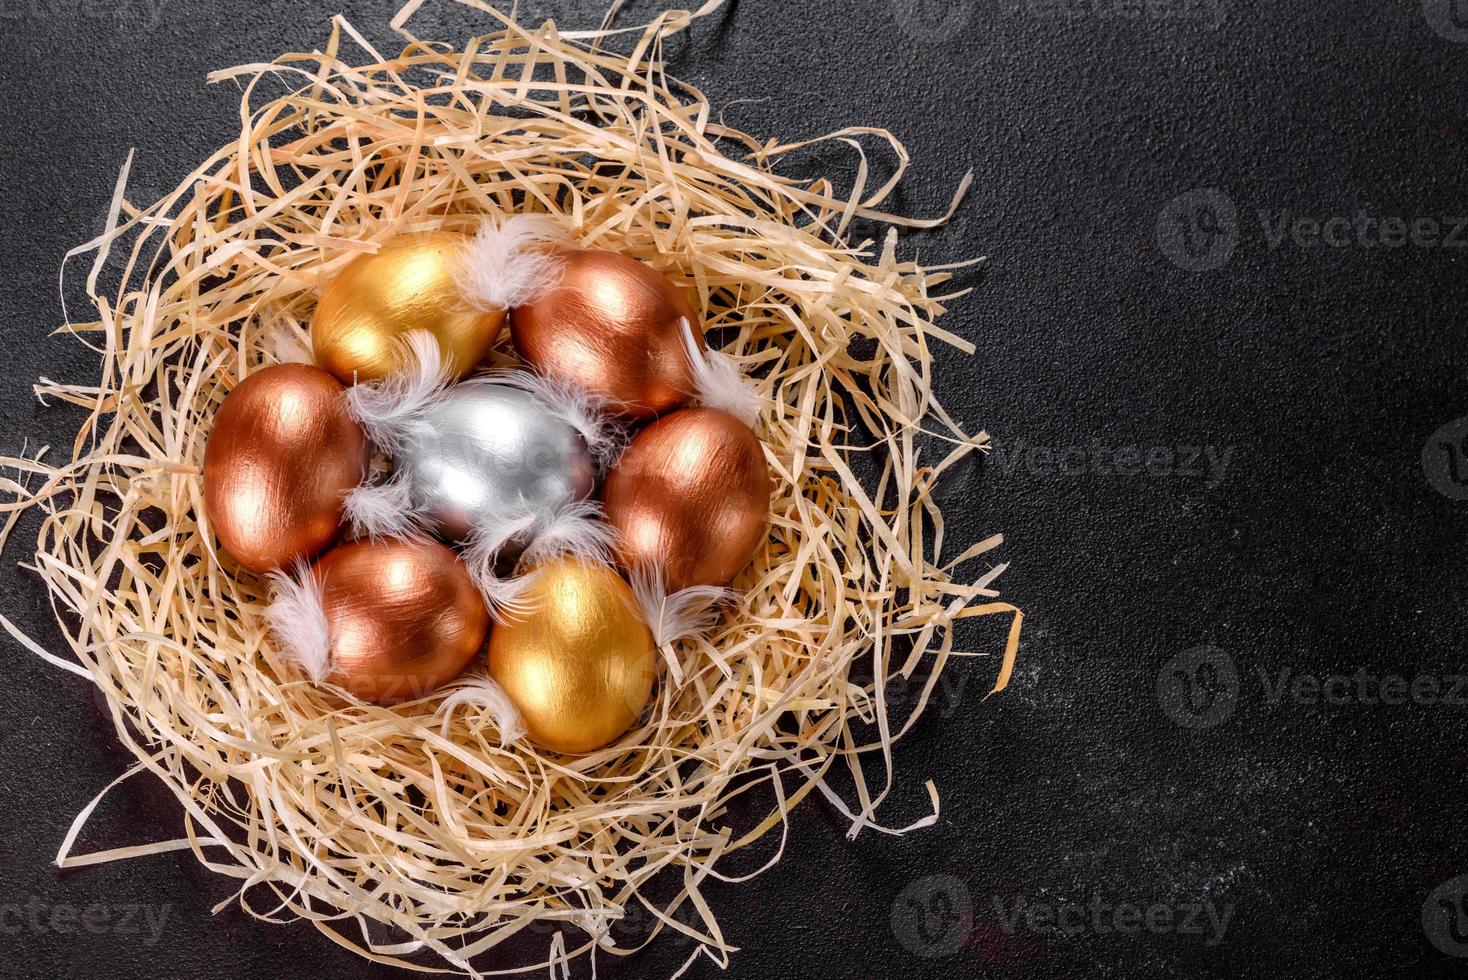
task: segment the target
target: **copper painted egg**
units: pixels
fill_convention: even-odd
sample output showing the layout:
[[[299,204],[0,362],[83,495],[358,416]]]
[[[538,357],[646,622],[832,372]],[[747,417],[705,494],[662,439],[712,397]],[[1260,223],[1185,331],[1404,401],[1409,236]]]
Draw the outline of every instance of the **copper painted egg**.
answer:
[[[368,441],[360,426],[349,416],[342,386],[328,373],[303,363],[268,366],[249,376],[228,394],[216,415],[206,444],[203,474],[204,503],[210,525],[224,549],[247,570],[258,573],[316,555],[332,543],[343,524],[343,496],[365,477],[369,459]]]
[[[695,386],[684,344],[683,323],[686,319],[700,348],[703,343],[697,317],[681,290],[670,280],[640,261],[615,253],[590,249],[564,253],[558,284],[536,302],[514,308],[511,314],[512,339],[521,357],[543,374],[567,381],[620,405],[629,418],[646,419],[686,403]]]
[[[697,407],[678,411],[654,421],[636,436],[606,478],[602,492],[607,519],[621,534],[619,560],[623,567],[661,569],[669,593],[696,585],[725,585],[746,565],[765,536],[772,489],[762,445],[750,429],[727,411]]]
[[[505,310],[478,310],[466,300],[457,281],[470,239],[455,232],[436,232],[393,239],[375,252],[354,258],[323,290],[310,328],[315,361],[345,384],[380,379],[398,369],[402,338],[413,330],[427,330],[438,340],[447,372],[456,378],[467,373],[483,359],[504,325]]]
[[[423,697],[458,676],[483,647],[491,625],[488,611],[465,566],[453,551],[438,542],[383,539],[351,541],[328,552],[312,568],[320,589],[330,645],[327,679],[365,700],[388,704]]]
[[[518,709],[531,739],[544,748],[563,753],[585,753],[610,743],[635,723],[648,700],[656,674],[657,656],[649,629],[637,613],[631,589],[615,570],[607,565],[564,556],[537,565],[522,600],[524,611],[495,626],[489,642],[488,671]]]

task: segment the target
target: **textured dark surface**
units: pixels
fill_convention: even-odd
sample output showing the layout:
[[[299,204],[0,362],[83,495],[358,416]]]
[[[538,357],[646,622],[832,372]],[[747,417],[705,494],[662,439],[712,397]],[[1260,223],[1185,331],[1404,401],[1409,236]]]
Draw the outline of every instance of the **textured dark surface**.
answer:
[[[855,124],[893,128],[915,158],[898,205],[913,214],[938,212],[966,167],[977,177],[956,222],[906,243],[934,261],[990,254],[990,268],[945,325],[979,343],[978,357],[944,356],[940,389],[957,417],[993,432],[1000,451],[950,499],[966,515],[957,537],[1006,532],[1004,591],[1029,613],[1020,666],[1009,692],[983,703],[990,664],[960,664],[934,713],[902,747],[888,822],[900,826],[926,812],[925,777],[942,791],[941,823],[902,839],[869,832],[848,843],[841,818],[821,802],[799,811],[781,864],[750,884],[713,890],[740,977],[1461,976],[1467,951],[1442,911],[1462,890],[1432,891],[1468,869],[1463,736],[1468,697],[1381,705],[1366,672],[1452,688],[1463,667],[1466,501],[1455,462],[1462,430],[1433,433],[1467,413],[1464,261],[1465,39],[1450,2],[1321,5],[1053,0],[800,4],[745,0],[669,45],[672,69],[706,90],[740,128],[792,140]],[[136,147],[135,186],[160,192],[235,131],[237,90],[203,85],[206,70],[317,44],[333,6],[288,2],[8,0],[0,4],[0,329],[4,450],[70,440],[75,416],[35,405],[27,386],[38,374],[85,380],[94,362],[73,344],[46,336],[60,320],[55,271],[64,252],[97,231],[126,148]],[[246,977],[379,975],[305,926],[259,925],[228,902],[232,884],[182,853],[60,874],[48,864],[73,815],[129,763],[85,685],[8,641],[0,707],[0,973],[17,976]],[[139,778],[112,794],[78,843],[86,850],[175,836],[180,826],[173,798]],[[25,572],[5,572],[0,612],[56,642],[40,589]],[[675,938],[628,961],[601,960],[600,977],[664,977],[690,949]],[[1067,936],[1005,919],[1017,902],[1088,905]],[[1311,242],[1309,223],[1278,233],[1280,217],[1386,219],[1387,242],[1335,222],[1335,245]],[[488,20],[443,4],[424,13],[419,32],[458,40]],[[521,12],[594,27],[601,5],[529,0]],[[1133,931],[1092,919],[1093,903],[1161,908]],[[347,14],[372,37],[385,40],[388,6],[353,2]],[[854,160],[833,146],[805,163],[849,176]],[[1188,931],[1194,907],[1230,916],[1220,939],[1205,912]],[[972,633],[971,646],[997,649],[993,630]],[[134,905],[166,925],[158,942]],[[94,932],[67,917],[92,905]],[[1282,674],[1305,692],[1275,697]]]

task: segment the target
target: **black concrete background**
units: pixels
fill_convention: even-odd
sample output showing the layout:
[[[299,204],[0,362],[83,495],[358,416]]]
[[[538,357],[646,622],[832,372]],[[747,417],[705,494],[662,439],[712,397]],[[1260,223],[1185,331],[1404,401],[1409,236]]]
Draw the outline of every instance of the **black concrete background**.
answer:
[[[950,227],[905,241],[928,260],[992,257],[945,325],[979,344],[977,357],[942,355],[941,392],[957,416],[994,434],[998,450],[982,470],[949,489],[958,538],[1004,531],[1005,593],[1029,613],[1020,664],[1009,692],[983,702],[993,662],[966,662],[898,757],[903,779],[886,814],[898,826],[923,814],[929,776],[943,795],[940,824],[902,839],[869,832],[848,843],[841,819],[821,801],[799,811],[782,863],[752,883],[711,890],[737,954],[732,977],[1445,976],[1463,973],[1465,836],[1462,653],[1468,491],[1461,468],[1468,402],[1463,341],[1468,8],[1452,0],[1322,5],[1190,0],[974,0],[845,4],[742,0],[668,45],[672,70],[701,86],[741,129],[791,140],[857,124],[892,128],[914,154],[897,206],[919,216],[940,211],[960,173],[973,167],[975,186]],[[94,364],[75,344],[46,336],[60,320],[55,274],[62,254],[97,231],[126,149],[136,147],[134,188],[159,193],[236,130],[237,89],[203,84],[206,71],[319,44],[334,5],[276,0],[0,0],[0,328],[4,451],[68,440],[76,417],[35,405],[28,386],[38,374],[87,380]],[[129,763],[86,686],[6,640],[0,718],[0,973],[9,976],[207,977],[384,976],[306,927],[260,925],[227,903],[232,884],[179,854],[59,874],[49,863],[74,813]],[[178,806],[160,787],[136,779],[103,804],[78,846],[87,850],[175,836]],[[57,642],[33,577],[6,571],[0,613]],[[665,977],[689,951],[675,938],[629,961],[601,960],[601,977]],[[466,9],[433,3],[414,23],[420,34],[458,40],[490,24]],[[594,27],[601,4],[525,0],[522,14]],[[352,2],[346,12],[369,37],[388,43],[388,4]],[[832,146],[794,164],[850,178],[854,158]],[[998,626],[966,635],[972,649],[998,650]]]

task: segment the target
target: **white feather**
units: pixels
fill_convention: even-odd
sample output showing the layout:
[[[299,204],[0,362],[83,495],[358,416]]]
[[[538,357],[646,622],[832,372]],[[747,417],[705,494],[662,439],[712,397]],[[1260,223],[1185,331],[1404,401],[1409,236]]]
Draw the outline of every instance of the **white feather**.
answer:
[[[657,646],[664,647],[680,639],[705,638],[719,619],[719,605],[733,601],[735,594],[731,589],[714,586],[691,586],[670,595],[666,592],[664,577],[660,570],[650,571],[646,566],[637,566],[630,571],[629,580],[640,614],[652,633]]]
[[[446,738],[453,711],[460,706],[473,706],[487,711],[500,737],[500,747],[505,747],[522,737],[526,730],[523,720],[517,708],[502,687],[486,674],[466,674],[452,685],[435,713],[443,718],[441,732]]]
[[[569,237],[558,221],[546,214],[520,214],[508,216],[492,216],[485,219],[466,248],[457,278],[460,289],[471,304],[486,310],[504,310],[534,302],[555,286],[559,279],[561,259],[553,250],[569,245]]]
[[[596,501],[576,501],[557,508],[541,508],[522,500],[516,505],[505,509],[491,521],[482,521],[471,533],[464,546],[462,557],[495,618],[502,622],[508,615],[522,618],[533,611],[525,604],[524,596],[536,573],[534,566],[553,557],[569,555],[608,564],[615,541],[615,530],[601,520],[602,510]],[[506,576],[499,573],[503,559],[520,549],[515,568],[527,568],[527,573]]]
[[[314,364],[314,357],[305,332],[298,322],[283,313],[277,312],[262,323],[266,347],[278,363],[286,364],[293,363]]]
[[[429,331],[411,331],[400,340],[400,369],[382,380],[354,385],[347,392],[349,413],[362,425],[368,436],[376,445],[391,452],[418,426],[422,425],[424,410],[451,380],[445,375],[441,350],[435,337]]]
[[[329,626],[324,609],[322,586],[309,564],[299,561],[290,572],[276,571],[270,573],[271,601],[265,612],[266,621],[286,658],[299,667],[316,683],[322,682],[328,674],[331,645]]]
[[[693,332],[693,327],[685,317],[681,322],[684,348],[693,371],[694,393],[701,405],[728,412],[753,429],[764,406],[764,399],[729,356],[711,348],[700,350]]]
[[[526,600],[525,595],[534,579],[535,572],[500,577],[491,567],[471,565],[471,577],[484,598],[493,619],[501,623],[511,619],[526,619],[532,611]]]
[[[534,525],[534,514],[522,512],[518,514],[506,514],[493,523],[483,522],[473,530],[464,545],[461,555],[476,585],[485,598],[492,616],[499,622],[510,616],[523,616],[527,611],[522,598],[530,582],[530,576],[501,576],[498,572],[501,556],[514,545],[522,541]]]
[[[530,566],[554,557],[569,555],[596,562],[609,563],[616,540],[616,530],[602,520],[603,514],[600,503],[590,500],[573,502],[555,510],[542,511],[536,514],[530,530],[530,541],[521,557],[521,563]]]
[[[384,482],[373,483],[371,477],[347,493],[344,499],[345,514],[355,534],[375,540],[382,538],[399,538],[420,539],[426,536],[421,516],[414,511],[409,484],[402,474],[396,474]]]
[[[616,453],[622,441],[623,429],[616,421],[607,400],[568,382],[523,371],[504,370],[485,373],[475,380],[515,388],[529,393],[545,406],[552,415],[562,420],[578,432],[599,465],[606,465]]]

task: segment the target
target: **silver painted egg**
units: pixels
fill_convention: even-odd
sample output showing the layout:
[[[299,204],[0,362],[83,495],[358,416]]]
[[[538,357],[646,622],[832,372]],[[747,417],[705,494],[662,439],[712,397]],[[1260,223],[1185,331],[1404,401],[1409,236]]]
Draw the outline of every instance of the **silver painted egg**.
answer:
[[[581,433],[529,391],[487,380],[473,380],[448,388],[424,409],[420,422],[398,448],[394,460],[401,478],[406,481],[414,511],[446,538],[463,540],[477,528],[487,527],[525,509],[554,509],[588,497],[595,488],[596,466]]]

